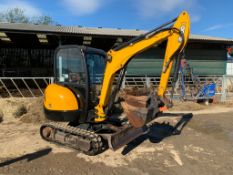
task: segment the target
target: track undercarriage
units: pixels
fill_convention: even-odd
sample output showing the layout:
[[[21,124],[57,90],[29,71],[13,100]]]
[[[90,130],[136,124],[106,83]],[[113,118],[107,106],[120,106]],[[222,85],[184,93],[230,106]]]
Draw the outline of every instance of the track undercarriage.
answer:
[[[84,129],[77,127],[70,126],[67,124],[55,123],[46,123],[42,125],[40,129],[40,133],[43,139],[47,141],[61,145],[70,147],[80,151],[88,155],[94,155],[98,154],[102,152],[108,148],[115,150],[123,146],[146,132],[147,132],[147,126],[139,128],[133,128],[130,124],[126,124],[120,127],[117,127],[113,125],[105,124],[101,124],[105,129],[93,131]]]
[[[139,96],[127,95],[123,94],[124,100],[121,104],[124,110],[124,114],[115,118],[118,120],[109,121],[99,124],[93,123],[81,124],[77,126],[70,126],[69,124],[55,123],[56,122],[43,124],[40,129],[40,133],[42,138],[47,141],[70,147],[79,150],[88,155],[95,155],[100,153],[106,149],[109,148],[116,150],[130,142],[141,135],[145,134],[148,130],[148,126],[147,124],[155,118],[159,112],[158,107],[158,102],[156,97],[152,96],[148,98],[145,96]]]

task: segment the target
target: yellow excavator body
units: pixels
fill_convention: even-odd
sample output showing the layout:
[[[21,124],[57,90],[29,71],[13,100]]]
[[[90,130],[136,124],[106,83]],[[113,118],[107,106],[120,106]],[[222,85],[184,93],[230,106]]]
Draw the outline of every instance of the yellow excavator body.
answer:
[[[69,122],[68,124],[52,123],[46,123],[41,126],[40,133],[43,139],[80,150],[89,155],[95,155],[107,148],[111,148],[115,150],[123,146],[143,134],[148,130],[148,123],[157,117],[162,112],[159,110],[165,106],[170,106],[171,102],[165,96],[172,67],[174,62],[176,62],[174,69],[174,78],[177,75],[180,63],[181,56],[183,53],[189,38],[190,28],[190,21],[189,14],[184,10],[178,17],[159,27],[154,29],[127,42],[115,47],[106,53],[101,50],[84,46],[70,45],[60,46],[56,51],[54,65],[55,83],[48,86],[45,91],[44,104],[44,110],[47,118],[58,121]],[[120,94],[122,82],[124,78],[128,63],[138,54],[158,44],[167,41],[159,85],[157,91],[147,93],[148,96],[138,97],[124,93]]]
[[[72,111],[77,110],[79,109],[78,102],[75,96],[70,89],[67,88],[63,86],[56,84],[52,84],[48,85],[45,91],[44,100],[44,106],[47,110],[54,111]]]

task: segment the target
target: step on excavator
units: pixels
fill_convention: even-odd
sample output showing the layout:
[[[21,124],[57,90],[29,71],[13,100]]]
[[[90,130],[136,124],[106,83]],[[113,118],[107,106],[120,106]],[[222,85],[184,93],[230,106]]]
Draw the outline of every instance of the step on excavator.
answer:
[[[162,107],[172,107],[172,101],[165,96],[172,67],[174,62],[174,79],[176,79],[181,57],[188,40],[190,31],[190,19],[188,13],[183,11],[178,17],[154,29],[127,42],[117,46],[110,50],[106,53],[101,50],[89,47],[73,45],[69,45],[59,46],[55,53],[54,72],[55,78],[55,82],[47,86],[44,97],[44,108],[45,116],[53,122],[42,124],[40,131],[41,137],[45,140],[56,144],[70,147],[78,150],[88,155],[95,155],[100,153],[109,148],[116,150],[132,141],[141,135],[145,134],[148,130],[152,121],[162,113]],[[133,59],[135,55],[166,40],[166,50],[161,73],[161,77],[158,89],[149,93],[148,96],[131,94],[121,89],[122,82],[126,72],[127,64]]]

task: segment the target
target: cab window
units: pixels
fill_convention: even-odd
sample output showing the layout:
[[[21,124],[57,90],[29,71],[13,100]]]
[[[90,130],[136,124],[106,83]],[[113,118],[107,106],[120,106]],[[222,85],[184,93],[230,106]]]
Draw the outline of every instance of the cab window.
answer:
[[[84,59],[82,55],[82,54],[78,48],[63,48],[65,49],[60,49],[57,54],[56,61],[56,80],[59,82],[67,82],[71,83],[84,84],[85,82],[85,70]]]
[[[90,83],[93,84],[101,84],[103,79],[103,76],[105,68],[105,56],[100,54],[87,53],[86,56],[87,67],[89,75]]]

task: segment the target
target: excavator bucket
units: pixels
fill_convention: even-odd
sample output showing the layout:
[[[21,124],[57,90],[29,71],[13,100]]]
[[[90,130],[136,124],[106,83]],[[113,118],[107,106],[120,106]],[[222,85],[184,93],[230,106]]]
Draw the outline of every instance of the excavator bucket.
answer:
[[[129,122],[133,127],[138,128],[142,127],[152,120],[155,117],[156,113],[160,110],[156,110],[158,109],[157,103],[152,104],[153,106],[151,107],[151,101],[149,97],[144,95],[140,96],[136,96],[125,93],[123,96],[124,100],[121,104],[127,117],[129,121]]]
[[[147,120],[147,112],[146,103],[147,97],[145,96],[138,96],[126,95],[124,99],[125,101],[121,103],[121,104],[128,119],[131,125],[135,127],[135,128],[139,128],[145,125]]]

